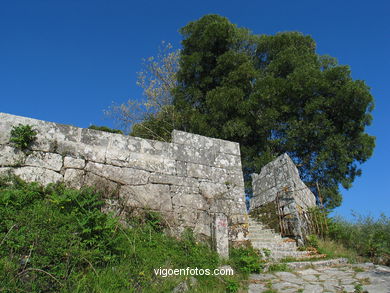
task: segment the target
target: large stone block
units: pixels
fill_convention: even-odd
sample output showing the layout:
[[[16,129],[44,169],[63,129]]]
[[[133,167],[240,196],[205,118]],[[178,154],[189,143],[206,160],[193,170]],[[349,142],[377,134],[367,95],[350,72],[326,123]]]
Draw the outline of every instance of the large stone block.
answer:
[[[176,163],[174,160],[155,155],[153,155],[142,153],[130,153],[128,161],[128,166],[144,170],[166,174],[172,174],[172,175],[176,173]]]
[[[235,169],[238,167],[236,166],[241,166],[241,160],[239,156],[228,154],[221,153],[216,156],[213,166],[226,169]]]
[[[54,171],[47,169],[39,167],[21,167],[19,168],[14,168],[13,173],[17,176],[18,176],[23,180],[29,182],[38,182],[42,184],[43,185],[47,185],[50,183],[55,183],[62,182],[64,177],[60,174]]]
[[[199,185],[197,180],[193,178],[182,177],[171,175],[159,174],[155,174],[154,172],[149,178],[149,182],[151,183],[164,184],[182,186],[187,186],[196,187]]]
[[[176,160],[194,163],[199,164],[212,166],[214,162],[215,158],[215,152],[208,152],[207,150],[186,145],[182,145],[174,144],[173,147],[173,158]]]
[[[83,170],[75,169],[66,169],[64,173],[64,181],[68,187],[79,189],[82,188],[84,185],[84,172]]]
[[[25,154],[25,153],[13,147],[5,145],[0,145],[0,166],[4,167],[9,166],[19,166],[24,164],[26,155]]]
[[[126,185],[121,187],[119,194],[120,198],[124,201],[127,206],[143,208],[149,208],[153,210],[162,211],[172,211],[172,206],[171,197],[169,189],[169,186],[165,185],[157,184],[149,184],[145,185],[139,186],[134,186]]]
[[[223,140],[218,140],[219,150],[220,152],[233,155],[240,156],[240,149],[239,144],[234,142]]]
[[[64,168],[82,169],[85,167],[85,160],[83,159],[66,156],[64,159]]]
[[[190,146],[196,148],[201,148],[207,150],[212,150],[217,148],[215,147],[219,147],[217,138],[215,139],[195,134],[185,132],[176,130],[175,129],[172,133],[172,141],[177,144],[185,145]]]
[[[219,213],[215,215],[213,223],[213,231],[215,244],[215,248],[220,257],[224,258],[228,258],[229,256],[229,245],[228,224],[227,216],[221,213]]]
[[[191,163],[187,163],[187,175],[190,177],[198,178],[203,179],[212,179],[213,173],[214,171],[212,167],[198,164]]]
[[[107,132],[91,129],[84,128],[81,132],[81,137],[80,142],[87,145],[99,147],[106,149],[108,147],[110,138],[112,134]]]
[[[86,172],[84,179],[84,185],[89,186],[94,188],[98,191],[102,193],[102,195],[106,198],[117,198],[119,192],[120,186],[119,184],[107,179],[100,176],[94,174],[90,172]]]
[[[85,168],[85,170],[115,182],[128,185],[143,185],[147,184],[150,173],[146,171],[141,170],[132,168],[124,168],[101,164],[99,163],[88,162]]]
[[[41,152],[32,152],[31,154],[27,156],[25,163],[26,166],[29,166],[40,167],[56,171],[60,171],[62,167],[63,161],[62,156],[58,154],[53,153]]]
[[[194,232],[196,234],[200,234],[209,237],[212,235],[211,230],[212,217],[210,216],[208,212],[204,211],[198,211],[197,214],[197,218],[195,223]]]
[[[217,198],[226,197],[228,193],[228,188],[226,184],[222,183],[217,183],[205,181],[204,181],[199,184],[200,193],[203,194],[201,195],[207,199],[213,199]]]
[[[193,193],[194,190],[190,187],[180,186],[172,186],[175,188],[171,188],[172,205],[177,206],[188,207],[195,210],[204,210],[208,209],[208,205],[205,199],[201,194],[197,193]]]

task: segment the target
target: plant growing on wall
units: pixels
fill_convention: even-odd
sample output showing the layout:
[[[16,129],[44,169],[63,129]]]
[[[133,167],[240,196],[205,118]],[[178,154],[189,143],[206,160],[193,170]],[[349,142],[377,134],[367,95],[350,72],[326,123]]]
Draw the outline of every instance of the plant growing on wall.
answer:
[[[11,133],[10,142],[14,144],[16,147],[22,149],[20,150],[25,150],[29,145],[35,141],[37,133],[37,131],[33,129],[31,125],[27,125],[17,124],[19,125],[13,127],[11,131]]]

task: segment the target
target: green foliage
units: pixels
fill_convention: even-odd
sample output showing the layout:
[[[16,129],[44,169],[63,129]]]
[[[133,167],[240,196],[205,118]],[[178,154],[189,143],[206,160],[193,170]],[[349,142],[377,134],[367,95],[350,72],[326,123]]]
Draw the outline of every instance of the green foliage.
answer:
[[[277,205],[275,201],[273,201],[251,210],[250,215],[254,218],[261,223],[262,223],[271,229],[274,229],[277,233],[281,233],[280,228],[280,223],[279,225],[280,220],[279,216],[277,212]]]
[[[139,123],[135,123],[132,128],[130,135],[144,138],[158,140],[167,142],[171,141],[171,133],[174,129],[178,129],[182,123],[181,121],[182,117],[176,110],[172,105],[167,105],[162,107],[160,111],[156,113],[149,114],[143,122]]]
[[[103,204],[101,196],[89,188],[78,190],[68,189],[61,185],[51,185],[46,188],[34,183],[28,184],[18,179],[0,180],[0,291],[7,292],[171,292],[174,287],[182,281],[182,277],[173,277],[165,278],[155,275],[154,269],[163,268],[217,268],[220,264],[217,254],[204,245],[197,243],[191,231],[186,231],[180,240],[168,236],[162,232],[164,224],[159,215],[153,212],[148,212],[138,217],[132,217],[128,222],[129,228],[124,227],[117,219],[100,211]],[[227,280],[211,276],[199,276],[199,288],[225,288]],[[232,291],[234,279],[230,277]]]
[[[276,264],[271,264],[268,268],[268,272],[278,272],[283,271],[287,272],[291,271],[291,270],[286,263],[274,263]]]
[[[226,292],[229,293],[234,293],[238,292],[239,288],[240,287],[238,282],[234,280],[228,280],[226,288]]]
[[[20,150],[24,150],[29,147],[31,143],[33,143],[36,138],[37,132],[31,125],[26,125],[18,124],[18,126],[14,126],[11,131],[11,135],[10,140],[16,147],[22,149]]]
[[[123,131],[122,131],[118,129],[113,129],[106,126],[100,126],[92,125],[87,128],[90,129],[101,131],[112,133],[123,134]]]
[[[311,234],[306,237],[306,244],[307,246],[312,247],[318,249],[319,247],[319,240],[317,236],[318,235]]]
[[[346,247],[355,251],[362,256],[371,258],[373,261],[385,264],[390,264],[390,219],[383,214],[379,219],[375,220],[368,216],[366,217],[355,215],[355,221],[351,222],[344,220],[341,218],[332,218],[329,227],[329,238],[342,244]]]
[[[263,271],[265,263],[258,251],[251,247],[246,248],[244,247],[240,247],[238,248],[232,248],[230,252],[230,260],[233,266],[239,271],[245,274],[254,273],[259,273]]]
[[[363,81],[353,80],[348,66],[339,65],[334,58],[317,54],[315,40],[298,32],[285,32],[274,35],[253,35],[247,29],[239,28],[224,17],[217,15],[206,15],[198,20],[191,22],[181,29],[183,37],[179,71],[177,73],[178,85],[174,91],[173,111],[181,117],[175,124],[175,128],[207,136],[235,141],[240,143],[245,178],[249,178],[249,174],[260,171],[261,167],[282,153],[288,153],[298,165],[303,178],[316,193],[315,182],[320,185],[324,204],[329,208],[333,208],[341,204],[339,185],[349,189],[356,176],[362,174],[357,165],[365,162],[372,154],[376,139],[365,132],[365,127],[370,125],[372,118],[370,113],[373,109],[373,100],[368,87]],[[159,133],[161,127],[166,127],[164,119],[159,120],[153,115],[140,124]]]
[[[358,284],[355,284],[354,289],[355,289],[354,293],[361,293],[365,292],[363,291],[363,287],[360,283],[356,283]]]

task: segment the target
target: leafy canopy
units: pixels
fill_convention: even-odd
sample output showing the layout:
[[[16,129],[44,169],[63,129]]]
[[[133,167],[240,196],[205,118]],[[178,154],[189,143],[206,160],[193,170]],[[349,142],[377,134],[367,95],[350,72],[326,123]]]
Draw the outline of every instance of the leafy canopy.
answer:
[[[366,126],[370,124],[373,99],[366,84],[362,81],[352,79],[349,67],[340,65],[333,57],[317,55],[315,41],[310,37],[297,32],[286,32],[273,35],[253,35],[247,30],[236,26],[223,17],[216,15],[207,15],[181,29],[184,38],[178,75],[179,85],[175,91],[174,102],[177,111],[187,118],[181,127],[189,131],[209,136],[240,142],[245,174],[261,171],[261,167],[280,154],[287,152],[298,165],[304,180],[313,188],[317,181],[321,187],[323,199],[328,207],[340,206],[341,198],[338,189],[340,183],[346,188],[350,187],[356,176],[361,174],[358,164],[367,160],[372,154],[375,138],[364,132]]]

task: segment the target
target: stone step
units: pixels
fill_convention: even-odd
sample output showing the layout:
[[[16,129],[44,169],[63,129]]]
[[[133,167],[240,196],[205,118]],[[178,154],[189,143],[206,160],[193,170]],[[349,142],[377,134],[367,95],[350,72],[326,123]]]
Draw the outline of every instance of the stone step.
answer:
[[[257,232],[249,232],[248,237],[251,238],[269,238],[278,239],[282,240],[284,238],[278,234],[265,233]]]
[[[248,228],[249,233],[254,232],[268,233],[275,234],[279,234],[277,233],[276,233],[274,229],[262,229],[249,227],[249,230]]]
[[[302,269],[308,267],[314,268],[329,267],[342,264],[346,264],[348,263],[348,259],[344,258],[340,258],[336,259],[332,259],[315,261],[304,261],[290,262],[285,264],[289,267],[289,268],[293,270]]]
[[[271,253],[271,257],[275,259],[280,259],[288,257],[299,258],[305,258],[303,257],[308,256],[310,255],[306,252],[293,251],[272,251]]]
[[[252,246],[259,249],[266,248],[272,251],[279,250],[285,250],[298,251],[296,247],[286,245],[282,244],[266,243],[260,243],[252,242]]]
[[[283,247],[289,247],[297,249],[297,247],[295,243],[284,242],[278,241],[258,240],[254,240],[250,239],[253,244],[262,245],[273,245]]]
[[[255,238],[249,237],[249,240],[253,243],[270,243],[279,244],[283,243],[282,239],[272,238],[274,239],[270,238],[266,238],[258,237]]]

